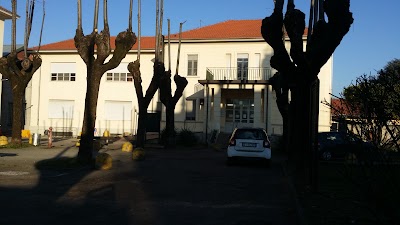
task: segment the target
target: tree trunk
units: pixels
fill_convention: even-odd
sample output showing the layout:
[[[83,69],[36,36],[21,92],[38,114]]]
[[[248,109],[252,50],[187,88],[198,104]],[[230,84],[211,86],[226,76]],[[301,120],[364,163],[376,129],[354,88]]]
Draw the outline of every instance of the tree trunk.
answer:
[[[294,175],[296,183],[301,187],[311,184],[312,180],[315,176],[315,171],[309,172],[316,166],[315,158],[317,143],[316,139],[318,130],[318,112],[319,84],[317,76],[321,68],[329,59],[344,36],[349,30],[350,26],[353,22],[352,14],[349,10],[350,4],[350,0],[324,0],[324,8],[329,21],[328,24],[321,18],[309,34],[306,52],[304,52],[303,39],[305,27],[305,14],[296,9],[293,0],[288,3],[285,18],[283,18],[283,10],[284,0],[276,0],[274,11],[270,17],[266,17],[262,22],[261,33],[264,39],[274,49],[274,54],[271,58],[270,63],[272,67],[279,71],[283,77],[278,80],[279,87],[288,87],[291,92],[291,101],[289,111],[289,146],[290,152],[288,157],[293,156],[289,163],[290,165],[289,169]],[[284,43],[282,27],[283,25],[290,40],[290,56],[287,51]],[[281,90],[274,89],[279,96]]]
[[[160,78],[165,71],[164,64],[157,61],[154,63],[153,72],[153,77],[151,82],[147,90],[145,95],[143,94],[142,79],[141,80],[140,64],[139,60],[129,63],[128,69],[133,76],[134,80],[134,84],[138,101],[139,109],[138,126],[137,130],[136,143],[135,147],[139,147],[143,148],[145,143],[146,133],[147,109],[151,101],[158,89],[160,84]]]
[[[289,129],[292,137],[290,143],[290,148],[293,152],[293,156],[292,167],[295,173],[295,184],[302,187],[308,184],[307,179],[308,161],[310,154],[309,155],[310,145],[310,138],[309,127],[311,121],[309,116],[310,110],[310,104],[309,100],[310,98],[308,85],[305,83],[299,85],[292,89],[292,103],[291,112],[293,120],[291,124]]]
[[[164,142],[166,148],[174,147],[176,142],[176,136],[174,120],[174,113],[176,105],[178,101],[182,96],[184,90],[188,83],[187,79],[179,75],[174,75],[174,81],[176,85],[176,89],[174,94],[172,97],[171,80],[171,75],[170,71],[166,71],[161,79],[160,90],[160,97],[161,101],[166,108],[166,125],[165,132],[166,130]]]
[[[12,143],[17,145],[21,145],[22,141],[21,131],[23,128],[23,120],[24,120],[23,116],[25,111],[24,107],[25,87],[26,86],[22,87],[19,85],[13,85],[13,88],[14,87],[12,91],[13,105],[13,118],[12,133],[12,137],[11,141]],[[12,82],[12,84],[16,83]]]
[[[82,162],[86,163],[90,162],[93,158],[95,154],[93,146],[95,124],[96,120],[97,102],[99,91],[101,74],[94,74],[93,68],[88,68],[87,75],[88,79],[87,80],[87,89],[85,103],[84,117],[81,137],[79,150],[78,155],[78,160]]]
[[[136,147],[140,147],[143,148],[146,140],[146,130],[147,112],[147,107],[149,106],[139,102],[139,113],[138,124],[136,142]]]
[[[166,140],[165,146],[166,148],[175,147],[176,143],[176,135],[174,123],[175,104],[171,104],[171,102],[170,102],[166,104],[166,137],[165,142]]]

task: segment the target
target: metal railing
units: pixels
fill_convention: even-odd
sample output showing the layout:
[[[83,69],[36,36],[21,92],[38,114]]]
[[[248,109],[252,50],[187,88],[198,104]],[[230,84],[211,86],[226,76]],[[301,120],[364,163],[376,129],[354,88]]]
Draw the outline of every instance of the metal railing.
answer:
[[[214,67],[212,68],[207,68],[206,77],[207,80],[266,80],[270,79],[271,75],[271,68],[267,67],[251,67],[243,69],[242,68],[224,67]]]

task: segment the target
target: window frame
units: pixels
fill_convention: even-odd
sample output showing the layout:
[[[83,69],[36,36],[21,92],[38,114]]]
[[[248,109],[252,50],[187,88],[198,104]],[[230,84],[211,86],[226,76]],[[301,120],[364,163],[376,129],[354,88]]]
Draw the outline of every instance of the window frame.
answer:
[[[187,57],[187,76],[189,76],[193,77],[198,76],[198,63],[199,59],[198,54],[188,54]]]
[[[67,73],[57,72],[53,72],[55,73],[51,73],[50,81],[55,81],[59,82],[68,81],[72,81],[72,82],[76,81],[76,73]]]
[[[133,75],[131,73],[123,72],[108,72],[106,75],[106,82],[133,82],[134,80]]]
[[[185,109],[185,120],[188,121],[196,121],[197,101],[196,99],[189,99],[191,100],[186,100]],[[188,109],[188,102],[192,102],[192,108],[189,112]]]

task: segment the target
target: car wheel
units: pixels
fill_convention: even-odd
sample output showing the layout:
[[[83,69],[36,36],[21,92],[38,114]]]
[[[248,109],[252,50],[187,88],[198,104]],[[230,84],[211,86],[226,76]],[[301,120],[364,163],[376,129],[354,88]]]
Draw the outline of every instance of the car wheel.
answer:
[[[321,158],[326,161],[327,161],[331,160],[332,156],[330,152],[328,151],[324,151],[322,154]]]
[[[357,158],[356,154],[352,153],[347,153],[345,157],[345,159],[346,163],[351,164],[356,164],[357,162]]]

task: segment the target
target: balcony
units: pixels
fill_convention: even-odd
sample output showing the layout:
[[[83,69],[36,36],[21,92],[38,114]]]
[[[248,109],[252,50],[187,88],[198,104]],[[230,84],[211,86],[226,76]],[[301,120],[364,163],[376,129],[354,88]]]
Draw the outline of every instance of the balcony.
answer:
[[[267,67],[252,67],[241,69],[243,68],[223,67],[214,67],[212,68],[207,68],[206,80],[211,81],[267,81],[270,79],[271,75],[271,68]]]

